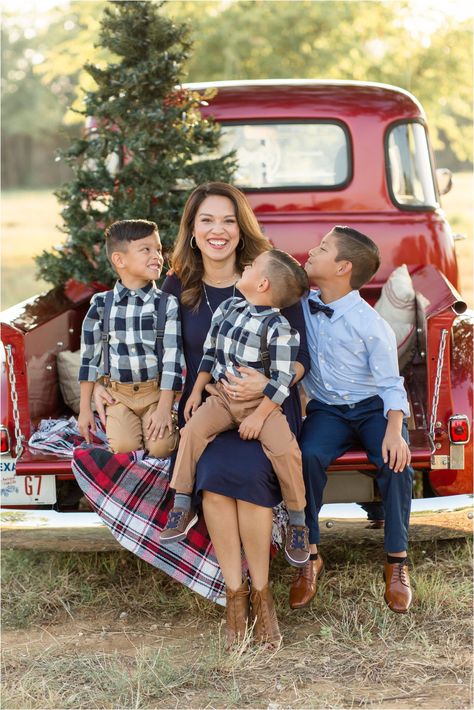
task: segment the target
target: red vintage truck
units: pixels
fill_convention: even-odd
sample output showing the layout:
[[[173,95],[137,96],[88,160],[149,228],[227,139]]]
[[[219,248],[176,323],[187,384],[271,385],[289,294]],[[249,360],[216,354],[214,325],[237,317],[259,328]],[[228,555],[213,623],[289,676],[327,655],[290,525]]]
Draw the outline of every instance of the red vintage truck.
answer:
[[[450,171],[435,170],[425,114],[415,97],[396,87],[372,83],[305,81],[233,82],[191,85],[194,89],[216,88],[215,97],[202,106],[202,114],[213,117],[223,126],[222,151],[235,150],[239,162],[235,183],[244,190],[264,231],[274,245],[291,253],[303,263],[309,251],[334,224],[348,224],[366,233],[378,243],[382,256],[382,267],[362,295],[386,317],[402,321],[399,352],[411,408],[409,427],[415,478],[411,524],[412,536],[462,534],[472,528],[472,343],[473,319],[457,290],[458,277],[453,234],[443,212],[439,195],[450,189]],[[70,458],[35,452],[27,444],[40,419],[72,416],[63,400],[58,379],[58,353],[79,349],[81,323],[95,286],[71,282],[10,309],[1,315],[3,344],[1,444],[3,545],[60,549],[106,549],[117,544],[94,512],[78,510],[81,494],[72,474]],[[378,533],[366,530],[365,514],[358,504],[377,501],[378,495],[365,453],[354,449],[337,460],[331,468],[322,514],[327,535],[350,531],[351,536]]]

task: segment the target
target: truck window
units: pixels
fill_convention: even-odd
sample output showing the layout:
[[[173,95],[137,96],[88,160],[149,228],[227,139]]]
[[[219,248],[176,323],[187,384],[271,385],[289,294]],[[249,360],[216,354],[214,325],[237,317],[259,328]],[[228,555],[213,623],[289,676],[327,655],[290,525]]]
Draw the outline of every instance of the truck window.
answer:
[[[234,183],[241,188],[273,189],[294,187],[299,189],[319,187],[325,189],[340,188],[348,182],[351,176],[351,168],[349,135],[347,130],[341,123],[322,121],[288,122],[254,122],[246,124],[222,124],[222,132],[220,152],[225,153],[235,150],[237,159],[238,167]]]
[[[403,208],[434,208],[438,205],[434,184],[427,137],[425,127],[420,123],[411,121],[397,124],[389,130],[386,140],[386,148],[389,190],[392,198],[396,205]]]

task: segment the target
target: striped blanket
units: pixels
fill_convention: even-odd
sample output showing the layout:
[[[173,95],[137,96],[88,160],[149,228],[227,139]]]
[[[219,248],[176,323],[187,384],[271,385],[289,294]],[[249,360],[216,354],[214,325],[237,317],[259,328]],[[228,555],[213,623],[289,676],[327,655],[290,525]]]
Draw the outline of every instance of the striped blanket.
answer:
[[[225,594],[223,578],[202,515],[197,525],[190,530],[185,540],[166,547],[159,545],[159,535],[166,522],[172,499],[169,489],[169,459],[157,459],[149,457],[142,451],[125,454],[113,454],[106,446],[104,432],[98,420],[95,444],[86,445],[78,432],[76,420],[72,417],[67,421],[43,422],[28,443],[33,448],[72,457],[72,469],[78,483],[85,496],[99,516],[122,546],[204,597],[220,604],[225,605]],[[272,555],[280,548],[287,515],[285,510],[280,505],[274,512]]]

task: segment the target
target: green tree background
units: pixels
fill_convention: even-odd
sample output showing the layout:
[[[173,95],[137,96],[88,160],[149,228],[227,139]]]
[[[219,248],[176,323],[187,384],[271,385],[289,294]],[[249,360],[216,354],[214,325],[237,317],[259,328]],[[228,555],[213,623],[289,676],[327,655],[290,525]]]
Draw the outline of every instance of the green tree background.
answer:
[[[367,80],[395,84],[412,92],[420,99],[428,115],[434,147],[438,155],[438,164],[454,169],[469,168],[472,160],[472,16],[460,19],[450,13],[449,7],[423,0],[362,1],[318,0],[277,1],[271,0],[238,0],[223,2],[212,0],[171,0],[161,9],[165,14],[188,23],[193,51],[184,68],[183,79],[190,81],[273,78],[314,78]],[[5,187],[23,185],[57,185],[64,177],[64,166],[54,162],[54,146],[66,145],[72,133],[80,131],[82,117],[67,110],[70,104],[80,109],[86,91],[93,89],[93,78],[82,69],[86,61],[102,67],[109,57],[106,48],[96,48],[101,14],[106,2],[74,1],[69,4],[38,11],[36,17],[23,15],[19,9],[5,11],[2,20],[3,145],[3,183]]]
[[[77,114],[90,122],[86,124],[87,136],[78,137],[62,154],[74,174],[56,193],[62,206],[63,230],[67,235],[65,243],[41,254],[37,259],[40,276],[54,285],[60,285],[70,278],[87,282],[95,280],[105,284],[113,283],[115,276],[103,249],[103,226],[119,219],[143,218],[158,222],[165,255],[173,245],[185,201],[190,189],[209,180],[230,181],[234,171],[233,156],[209,157],[218,147],[220,128],[211,121],[203,119],[199,111],[200,102],[208,97],[205,92],[174,90],[181,81],[183,65],[190,53],[191,46],[185,25],[162,14],[160,5],[141,0],[108,2],[100,18],[99,47],[107,52],[109,60],[104,67],[90,62],[83,67],[95,87],[84,95],[84,109]]]

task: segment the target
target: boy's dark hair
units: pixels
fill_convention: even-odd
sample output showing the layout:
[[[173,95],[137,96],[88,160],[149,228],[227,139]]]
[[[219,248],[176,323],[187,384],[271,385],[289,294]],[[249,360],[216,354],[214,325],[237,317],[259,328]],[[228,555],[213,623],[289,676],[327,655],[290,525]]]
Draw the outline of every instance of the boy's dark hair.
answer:
[[[136,220],[120,220],[113,223],[105,230],[106,252],[110,261],[113,252],[118,251],[124,251],[128,243],[150,236],[153,232],[158,232],[158,228],[155,222],[141,219]]]
[[[291,256],[287,253],[278,249],[271,249],[267,254],[267,273],[272,286],[272,293],[275,297],[274,306],[277,308],[285,308],[295,304],[309,291],[309,282],[306,272],[296,259]]]
[[[336,261],[346,260],[351,262],[352,266],[352,272],[350,282],[351,289],[358,290],[374,276],[380,265],[380,254],[377,245],[368,237],[357,230],[347,226],[335,226],[332,231],[338,237],[337,246],[337,256]]]

